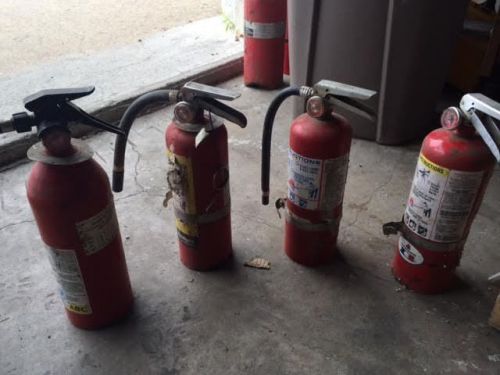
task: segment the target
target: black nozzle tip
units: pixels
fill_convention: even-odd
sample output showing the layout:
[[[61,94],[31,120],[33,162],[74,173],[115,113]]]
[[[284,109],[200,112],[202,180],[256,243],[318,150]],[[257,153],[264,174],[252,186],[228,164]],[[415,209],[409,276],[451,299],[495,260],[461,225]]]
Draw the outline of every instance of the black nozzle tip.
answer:
[[[124,172],[122,171],[113,171],[112,182],[112,190],[115,192],[121,192],[123,189]]]
[[[36,125],[35,122],[35,116],[26,112],[19,112],[21,113],[16,113],[12,115],[11,123],[14,130],[16,130],[18,133],[29,132],[31,131],[32,127]]]
[[[269,196],[267,195],[263,195],[262,198],[262,204],[264,205],[268,205],[269,203]]]

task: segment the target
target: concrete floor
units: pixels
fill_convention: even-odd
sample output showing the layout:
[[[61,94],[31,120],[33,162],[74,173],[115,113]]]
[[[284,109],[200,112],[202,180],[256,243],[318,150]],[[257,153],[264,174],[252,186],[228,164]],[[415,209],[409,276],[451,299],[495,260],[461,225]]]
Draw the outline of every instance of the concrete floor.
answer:
[[[334,265],[316,269],[305,268],[289,260],[282,251],[283,225],[273,208],[260,206],[260,143],[263,117],[273,93],[243,87],[240,78],[221,85],[243,92],[234,105],[248,115],[249,125],[244,131],[229,123],[234,259],[218,271],[199,273],[184,268],[179,261],[172,209],[161,207],[166,188],[165,173],[166,163],[162,135],[171,115],[171,107],[141,118],[131,133],[131,146],[128,150],[125,191],[115,196],[135,298],[135,310],[124,322],[100,331],[81,331],[69,325],[56,292],[56,284],[25,198],[24,183],[32,163],[20,164],[0,174],[1,193],[0,240],[1,245],[0,300],[0,373],[5,374],[192,374],[415,374],[500,373],[500,335],[486,324],[496,293],[486,282],[487,277],[499,270],[500,176],[497,168],[471,232],[459,272],[463,285],[453,292],[439,296],[421,296],[404,289],[392,279],[389,266],[396,242],[396,237],[383,237],[381,223],[397,220],[402,214],[418,153],[418,145],[403,147],[386,147],[360,140],[353,141],[339,242],[340,255]],[[272,199],[285,195],[287,138],[291,107],[289,102],[278,115],[273,142]],[[110,172],[114,136],[100,134],[87,140],[96,151],[96,159]],[[243,262],[255,256],[264,256],[273,263],[270,271],[245,268]]]

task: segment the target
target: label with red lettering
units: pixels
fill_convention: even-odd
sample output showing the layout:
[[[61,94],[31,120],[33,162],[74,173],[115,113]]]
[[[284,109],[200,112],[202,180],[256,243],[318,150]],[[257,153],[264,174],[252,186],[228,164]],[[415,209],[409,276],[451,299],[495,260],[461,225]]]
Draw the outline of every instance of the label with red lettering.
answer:
[[[399,239],[399,250],[401,257],[409,263],[414,265],[418,265],[423,263],[424,259],[422,254],[409,242],[404,238],[400,236]]]

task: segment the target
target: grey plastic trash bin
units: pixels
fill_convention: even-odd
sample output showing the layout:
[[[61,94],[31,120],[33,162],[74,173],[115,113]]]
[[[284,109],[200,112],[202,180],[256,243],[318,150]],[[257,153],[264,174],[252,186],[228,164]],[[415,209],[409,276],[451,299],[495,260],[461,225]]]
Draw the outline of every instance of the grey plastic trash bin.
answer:
[[[310,85],[321,79],[329,79],[375,90],[380,93],[367,104],[375,115],[375,120],[371,121],[355,114],[348,114],[356,137],[373,140],[385,144],[399,144],[416,138],[429,128],[436,103],[440,96],[448,70],[454,43],[462,26],[468,0],[288,0],[288,9],[291,75],[291,84]],[[296,114],[303,112],[303,101],[297,98],[294,109]]]

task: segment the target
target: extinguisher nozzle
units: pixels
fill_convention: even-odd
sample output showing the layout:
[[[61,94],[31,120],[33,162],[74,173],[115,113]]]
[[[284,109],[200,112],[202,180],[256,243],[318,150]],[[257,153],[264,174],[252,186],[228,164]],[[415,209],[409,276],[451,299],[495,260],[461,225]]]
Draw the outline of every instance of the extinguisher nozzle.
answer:
[[[264,205],[268,205],[269,203],[269,192],[263,192],[262,197],[262,204]]]
[[[112,190],[115,192],[120,192],[123,190],[124,172],[125,171],[113,171],[112,182]]]

